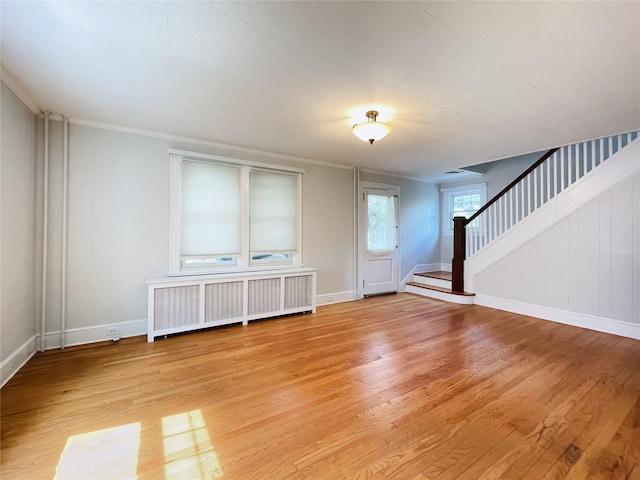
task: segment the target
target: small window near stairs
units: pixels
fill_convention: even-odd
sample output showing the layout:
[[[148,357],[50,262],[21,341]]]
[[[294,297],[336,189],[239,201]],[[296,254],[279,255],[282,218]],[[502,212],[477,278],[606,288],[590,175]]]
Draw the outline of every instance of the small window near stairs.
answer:
[[[442,201],[442,233],[446,235],[453,235],[453,219],[455,216],[470,217],[486,203],[486,183],[466,185],[445,188],[441,189]]]

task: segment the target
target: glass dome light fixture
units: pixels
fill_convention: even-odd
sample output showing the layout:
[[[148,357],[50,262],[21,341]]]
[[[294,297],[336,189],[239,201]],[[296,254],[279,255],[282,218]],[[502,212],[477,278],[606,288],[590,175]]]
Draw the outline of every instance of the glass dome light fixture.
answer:
[[[352,130],[355,135],[362,140],[371,144],[385,137],[392,129],[388,123],[377,121],[378,111],[372,110],[366,113],[367,122],[356,124],[352,127]]]

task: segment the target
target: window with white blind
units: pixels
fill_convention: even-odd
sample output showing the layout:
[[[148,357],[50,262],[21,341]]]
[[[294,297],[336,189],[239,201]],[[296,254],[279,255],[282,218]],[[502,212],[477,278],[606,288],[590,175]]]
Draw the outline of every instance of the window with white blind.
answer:
[[[174,151],[170,154],[171,162],[171,274],[194,274],[237,271],[284,266],[300,265],[300,207],[302,170],[242,161],[221,157]]]
[[[249,217],[250,227],[249,239],[250,247],[250,264],[273,263],[290,263],[297,249],[298,213],[297,209],[298,183],[298,175],[255,170],[251,170],[250,175],[250,213]]]
[[[441,189],[442,197],[442,232],[446,235],[453,235],[453,219],[455,216],[470,217],[486,203],[486,184],[482,183],[445,188]]]
[[[227,166],[184,160],[181,165],[180,204],[180,269],[222,265],[236,265],[241,254],[242,205],[241,192],[241,167]]]

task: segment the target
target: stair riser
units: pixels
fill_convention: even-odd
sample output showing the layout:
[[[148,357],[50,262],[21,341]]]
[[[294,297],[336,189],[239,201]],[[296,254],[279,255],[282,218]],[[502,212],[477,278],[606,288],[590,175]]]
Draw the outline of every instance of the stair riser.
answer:
[[[413,280],[414,282],[426,285],[429,285],[444,288],[451,288],[452,282],[448,280],[445,280],[431,277],[427,277],[418,275],[414,275]]]
[[[406,292],[453,303],[462,304],[468,304],[466,305],[474,304],[474,296],[458,295],[445,293],[418,287],[407,285]]]

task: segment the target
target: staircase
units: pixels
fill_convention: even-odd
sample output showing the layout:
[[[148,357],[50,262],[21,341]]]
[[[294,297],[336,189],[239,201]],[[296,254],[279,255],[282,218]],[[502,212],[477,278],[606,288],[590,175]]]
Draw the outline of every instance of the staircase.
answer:
[[[454,257],[452,261],[452,272],[431,272],[415,274],[412,282],[407,282],[406,291],[412,293],[461,304],[474,304],[474,294],[465,291],[465,281],[469,290],[473,290],[474,276],[569,214],[596,194],[626,175],[640,168],[640,140],[638,132],[630,132],[552,149],[548,152],[468,219],[463,217],[454,217]]]
[[[452,276],[451,272],[441,271],[433,271],[435,272],[418,273],[414,274],[413,281],[407,282],[406,287],[407,292],[460,304],[473,304],[475,294],[466,292],[457,292],[452,290]]]

